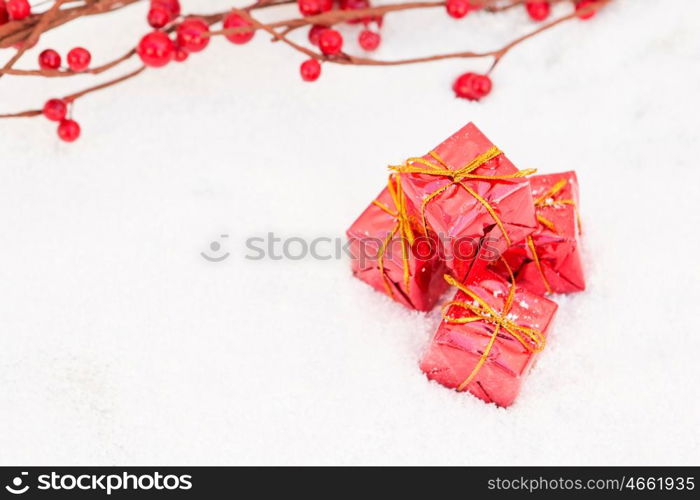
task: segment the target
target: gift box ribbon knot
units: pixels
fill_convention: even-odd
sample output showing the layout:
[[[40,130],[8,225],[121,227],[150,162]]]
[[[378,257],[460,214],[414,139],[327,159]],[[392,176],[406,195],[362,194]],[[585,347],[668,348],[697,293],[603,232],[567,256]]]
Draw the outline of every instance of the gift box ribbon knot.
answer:
[[[540,212],[542,208],[562,206],[568,205],[573,206],[576,214],[578,230],[580,234],[581,229],[580,216],[574,199],[557,199],[556,196],[565,188],[568,183],[567,179],[561,179],[534,201],[537,221],[555,233],[557,233],[556,227],[552,221],[543,216]],[[531,235],[527,235],[527,243],[533,256],[533,260],[545,287],[547,295],[552,293],[552,289],[550,284],[546,277],[539,258],[534,241]]]
[[[537,169],[520,170],[512,174],[500,175],[483,175],[471,173],[485,164],[503,153],[497,146],[492,146],[489,150],[479,155],[463,167],[455,170],[449,168],[446,162],[433,150],[428,155],[435,160],[437,164],[423,158],[416,157],[407,159],[404,165],[388,167],[394,171],[400,173],[413,173],[444,177],[452,181],[434,191],[422,200],[421,211],[423,228],[427,233],[427,226],[425,214],[426,205],[453,185],[460,186],[484,206],[500,229],[509,247],[512,244],[503,223],[490,203],[470,187],[461,181],[467,179],[490,180],[506,180],[520,178],[535,173]]]
[[[542,351],[545,346],[545,338],[542,332],[536,329],[522,326],[507,317],[515,296],[515,282],[512,272],[509,267],[505,264],[511,276],[511,285],[501,313],[497,311],[478,295],[448,274],[443,277],[451,285],[456,287],[465,294],[472,299],[472,303],[456,300],[449,302],[443,306],[441,313],[444,321],[453,324],[463,324],[481,321],[491,323],[494,327],[489,340],[478,361],[467,378],[456,389],[461,392],[466,389],[488,359],[490,353],[501,331],[505,331],[522,345],[529,352],[534,353]],[[472,314],[462,317],[454,317],[449,314],[449,310],[454,307],[458,307]]]
[[[564,189],[568,183],[568,179],[561,179],[533,202],[537,211],[538,211],[546,207],[554,207],[568,205],[573,206],[576,212],[578,229],[580,233],[581,226],[579,214],[574,199],[556,199],[556,195]],[[537,220],[544,226],[556,233],[558,233],[553,222],[539,213],[536,216]]]

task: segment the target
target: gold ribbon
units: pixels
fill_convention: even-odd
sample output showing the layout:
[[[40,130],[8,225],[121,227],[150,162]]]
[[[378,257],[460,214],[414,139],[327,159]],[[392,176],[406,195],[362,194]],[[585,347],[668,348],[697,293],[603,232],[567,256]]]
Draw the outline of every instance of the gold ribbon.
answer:
[[[494,328],[487,345],[475,366],[469,375],[456,389],[460,392],[469,386],[487,360],[501,330],[509,334],[531,353],[541,352],[545,346],[545,338],[542,332],[534,328],[524,327],[519,325],[507,317],[515,297],[515,285],[513,273],[508,265],[503,261],[510,274],[511,286],[501,312],[496,310],[475,293],[449,275],[445,275],[444,279],[451,285],[456,287],[472,299],[472,303],[454,300],[444,305],[441,312],[443,319],[447,322],[453,324],[464,324],[473,322],[482,321],[493,324]],[[470,316],[455,318],[449,315],[448,310],[452,307],[459,307],[470,312]]]
[[[535,169],[522,170],[512,174],[500,175],[480,175],[471,173],[492,159],[503,153],[497,146],[492,146],[489,150],[479,155],[462,168],[455,170],[450,169],[446,163],[434,150],[428,154],[438,163],[436,164],[424,158],[409,158],[404,165],[388,167],[398,173],[414,173],[444,177],[451,180],[451,182],[433,192],[423,199],[421,211],[423,229],[427,232],[427,226],[425,214],[426,207],[433,199],[453,185],[460,186],[484,206],[502,232],[508,246],[512,244],[503,224],[496,212],[489,202],[461,181],[468,179],[491,180],[503,180],[519,178],[535,173]]]
[[[536,212],[545,207],[555,207],[558,205],[569,205],[573,206],[576,214],[578,231],[581,232],[581,227],[580,216],[574,199],[555,199],[555,197],[568,183],[568,179],[561,179],[551,187],[534,201]],[[533,256],[533,260],[544,284],[547,294],[553,293],[551,286],[546,277],[539,257],[537,253],[534,241],[530,234],[527,238],[527,243]],[[539,222],[553,232],[557,233],[556,227],[552,221],[538,213],[537,212],[536,217]]]
[[[561,179],[534,201],[535,207],[537,209],[541,209],[545,207],[555,207],[558,205],[570,205],[574,207],[576,213],[578,230],[581,231],[580,216],[575,201],[572,199],[555,199],[555,197],[568,183],[568,179]],[[546,227],[556,233],[556,229],[554,223],[550,220],[537,213],[537,220]]]
[[[542,280],[546,290],[546,294],[552,294],[553,291],[549,282],[546,277],[540,260],[538,255],[534,241],[531,235],[527,235],[527,243],[533,256],[533,260]]]
[[[392,229],[383,242],[379,249],[377,256],[379,271],[382,276],[386,288],[389,295],[393,298],[393,290],[391,286],[391,282],[384,271],[384,258],[386,249],[396,234],[398,234],[401,242],[404,281],[406,289],[406,294],[408,294],[410,282],[409,257],[409,251],[415,240],[415,236],[407,210],[406,200],[401,185],[400,175],[390,175],[387,184],[387,189],[396,208],[394,211],[387,206],[375,199],[372,203],[391,216],[395,218],[396,222]]]

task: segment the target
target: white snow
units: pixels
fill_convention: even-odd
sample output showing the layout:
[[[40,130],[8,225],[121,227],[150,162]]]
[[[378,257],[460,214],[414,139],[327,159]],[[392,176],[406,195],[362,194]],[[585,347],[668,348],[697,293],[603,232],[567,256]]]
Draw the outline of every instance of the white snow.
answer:
[[[697,33],[700,5],[695,1],[618,0],[590,22],[569,22],[513,50],[494,74],[494,93],[481,103],[457,102],[450,93],[451,82],[461,71],[486,69],[489,61],[449,61],[410,67],[364,68],[324,66],[321,80],[309,85],[298,78],[299,55],[259,34],[249,46],[233,46],[221,38],[184,64],[151,71],[121,86],[80,100],[75,111],[84,135],[73,145],[59,144],[52,125],[41,118],[1,122],[0,185],[0,462],[5,464],[698,464],[700,334],[694,317],[699,306],[700,120],[700,44]],[[521,167],[551,172],[575,169],[580,179],[589,290],[562,300],[548,345],[530,376],[516,405],[506,411],[428,382],[417,367],[420,354],[441,318],[437,310],[427,316],[405,311],[351,276],[347,260],[246,260],[245,238],[274,232],[279,238],[340,236],[385,184],[386,165],[427,151],[468,121],[473,121]],[[468,48],[491,48],[533,27],[520,9],[494,18],[479,14],[455,22],[439,11],[387,16],[379,58],[390,58]],[[97,63],[120,53],[145,30],[145,4],[49,33],[36,48],[89,46]],[[95,79],[56,79],[0,78],[1,112],[40,106],[46,98],[79,89]],[[232,256],[220,263],[206,262],[200,255],[216,239]],[[218,10],[228,2],[202,1],[193,7],[184,10]]]

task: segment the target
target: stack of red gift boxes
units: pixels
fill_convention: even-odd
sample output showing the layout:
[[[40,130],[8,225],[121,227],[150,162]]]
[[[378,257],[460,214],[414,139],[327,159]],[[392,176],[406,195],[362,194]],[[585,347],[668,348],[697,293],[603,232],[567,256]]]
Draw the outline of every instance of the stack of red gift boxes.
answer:
[[[408,308],[424,311],[432,310],[450,287],[457,288],[456,295],[442,306],[442,320],[421,361],[420,368],[428,377],[447,387],[469,392],[484,400],[504,407],[512,404],[518,395],[522,380],[543,348],[557,305],[544,295],[582,291],[585,286],[581,263],[579,238],[578,183],[574,172],[533,176],[534,170],[520,170],[471,122],[423,157],[410,158],[402,165],[392,166],[387,186],[346,232],[350,241],[353,274]]]

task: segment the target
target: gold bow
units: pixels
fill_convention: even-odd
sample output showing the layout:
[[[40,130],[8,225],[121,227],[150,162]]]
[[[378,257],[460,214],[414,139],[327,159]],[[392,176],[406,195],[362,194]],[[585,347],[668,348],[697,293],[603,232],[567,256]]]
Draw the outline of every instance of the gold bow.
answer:
[[[454,300],[444,305],[441,312],[443,319],[447,322],[453,324],[464,324],[478,321],[482,321],[493,324],[494,328],[490,338],[479,360],[467,378],[456,388],[460,392],[467,388],[487,360],[501,330],[505,331],[520,343],[529,352],[534,353],[542,351],[545,346],[545,338],[542,332],[536,329],[521,326],[509,319],[508,315],[515,297],[515,286],[513,274],[508,265],[504,261],[511,278],[511,284],[509,292],[501,312],[497,311],[475,293],[449,275],[445,275],[444,279],[451,285],[456,287],[472,299],[472,303]],[[451,316],[447,313],[451,307],[459,307],[470,312],[470,316],[456,318]]]
[[[387,206],[375,199],[372,203],[391,216],[395,218],[396,222],[392,229],[383,242],[379,249],[377,256],[379,271],[382,276],[386,288],[389,295],[393,298],[393,290],[391,286],[391,282],[384,272],[384,258],[386,249],[396,234],[398,233],[401,243],[404,281],[406,289],[406,294],[408,294],[410,282],[409,257],[409,251],[415,240],[415,236],[407,210],[406,200],[401,185],[400,175],[390,175],[387,184],[387,188],[396,209],[392,210]]]
[[[429,154],[438,164],[432,162],[423,158],[409,158],[404,165],[388,167],[398,173],[416,173],[443,177],[448,178],[451,182],[433,192],[422,200],[421,211],[423,229],[427,232],[427,226],[425,214],[426,207],[433,199],[453,185],[457,185],[461,187],[482,204],[489,213],[501,231],[508,246],[512,244],[503,224],[496,212],[489,202],[462,181],[466,179],[497,180],[502,180],[520,178],[535,173],[536,169],[520,170],[513,174],[499,175],[480,175],[471,173],[503,152],[497,147],[493,145],[489,150],[479,155],[462,168],[455,170],[450,169],[446,162],[433,150]]]
[[[579,214],[574,199],[556,199],[555,197],[568,183],[568,179],[561,179],[534,201],[535,207],[537,209],[541,209],[545,207],[555,207],[558,205],[570,205],[574,207],[576,212],[578,229],[580,233],[581,226]],[[538,214],[536,216],[539,222],[546,227],[556,233],[556,229],[554,223],[550,220]]]

